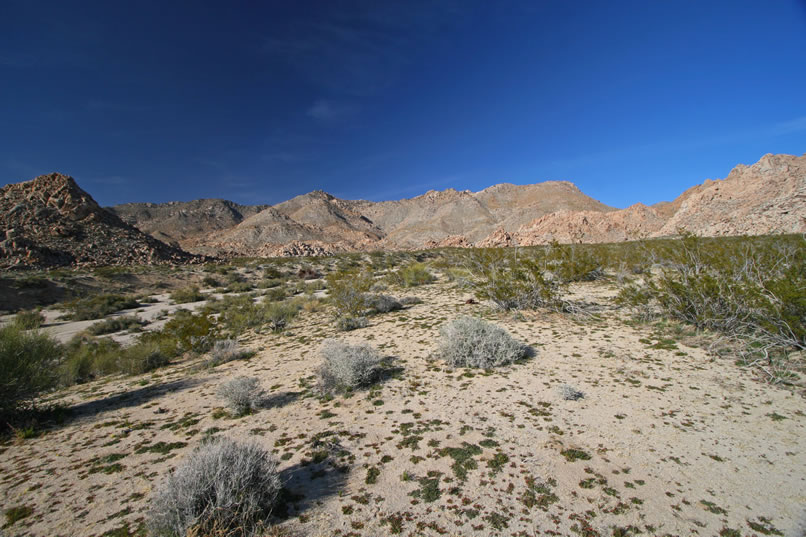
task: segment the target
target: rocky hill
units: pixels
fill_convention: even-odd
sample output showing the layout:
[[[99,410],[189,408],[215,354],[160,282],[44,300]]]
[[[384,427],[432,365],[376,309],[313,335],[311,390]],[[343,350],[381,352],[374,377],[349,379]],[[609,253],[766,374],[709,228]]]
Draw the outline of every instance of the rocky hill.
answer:
[[[29,181],[5,186],[0,191],[0,268],[127,264],[184,263],[199,259],[190,254],[165,244],[131,226],[112,213],[102,208],[68,176],[52,173]]]
[[[678,198],[679,207],[655,235],[661,236],[674,234],[681,228],[694,233],[707,236],[753,234],[796,233],[806,232],[806,156],[778,155],[767,154],[751,166],[737,165],[724,180],[707,180],[702,184],[691,188]]]
[[[560,209],[610,212],[615,210],[585,195],[569,182],[547,182],[531,185],[499,184],[476,193],[451,189],[443,191],[430,191],[414,198],[380,202],[342,200],[321,191],[312,192],[274,206],[244,220],[241,224],[188,245],[193,251],[210,253],[220,251],[245,255],[283,255],[301,251],[322,254],[341,251],[422,248],[428,245],[441,244],[453,237],[468,244],[481,240],[502,226],[516,228],[526,224],[535,218]]]
[[[234,227],[245,219],[269,207],[268,205],[242,205],[223,199],[201,199],[187,202],[147,203],[128,203],[105,208],[126,222],[162,241],[175,245],[182,245],[185,241],[205,235],[211,232]]]

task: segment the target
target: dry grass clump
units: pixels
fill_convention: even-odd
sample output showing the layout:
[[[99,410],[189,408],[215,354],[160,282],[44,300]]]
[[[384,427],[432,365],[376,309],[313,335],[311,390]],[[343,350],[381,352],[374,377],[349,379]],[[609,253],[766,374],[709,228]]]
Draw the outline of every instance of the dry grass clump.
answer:
[[[380,372],[382,359],[378,351],[367,345],[350,345],[334,339],[328,339],[323,342],[320,353],[323,359],[323,363],[318,372],[319,389],[324,393],[331,393],[341,391],[348,391],[371,384],[377,379]]]
[[[237,377],[219,387],[218,396],[226,401],[228,406],[235,416],[242,416],[248,414],[258,409],[262,403],[265,397],[265,393],[260,386],[257,378],[251,377]]]
[[[270,515],[282,486],[276,462],[266,450],[254,443],[239,443],[226,438],[216,438],[197,448],[158,487],[152,499],[147,525],[152,535],[160,536],[183,537],[191,530],[201,535],[207,535],[212,530],[227,530],[226,535],[253,536],[263,521]]]
[[[443,326],[440,331],[437,354],[453,367],[470,367],[489,368],[508,364],[525,357],[529,354],[530,350],[528,346],[513,339],[504,329],[486,321],[477,318],[466,316],[457,319]]]
[[[210,358],[208,361],[208,365],[213,366],[236,360],[242,357],[246,354],[244,350],[240,348],[237,341],[233,339],[227,339],[225,340],[220,340],[215,342],[210,353]]]

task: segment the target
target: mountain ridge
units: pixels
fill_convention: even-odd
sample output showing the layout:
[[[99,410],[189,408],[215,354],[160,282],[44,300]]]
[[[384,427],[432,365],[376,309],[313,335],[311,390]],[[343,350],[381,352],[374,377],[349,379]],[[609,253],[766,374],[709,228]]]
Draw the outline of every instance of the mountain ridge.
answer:
[[[16,210],[11,198],[42,198],[24,222],[39,230],[26,240],[40,240],[46,250],[53,241],[42,234],[43,225],[59,229],[48,218],[65,188],[78,200],[62,216],[71,221],[89,218],[117,230],[127,229],[126,233],[147,232],[152,255],[136,259],[181,259],[189,254],[176,247],[201,255],[252,256],[327,255],[344,251],[405,250],[445,246],[466,247],[527,246],[558,242],[610,242],[676,235],[682,229],[701,235],[806,233],[806,156],[768,154],[752,165],[737,164],[724,179],[708,179],[683,191],[675,200],[648,205],[637,203],[624,209],[612,208],[584,194],[575,184],[567,181],[549,181],[527,185],[499,183],[476,192],[452,189],[430,190],[412,198],[382,201],[344,200],[319,189],[273,205],[243,205],[217,198],[179,202],[122,204],[103,210],[68,176],[52,174],[1,189],[6,241],[0,243],[0,257],[21,259],[9,241],[21,236],[25,227],[14,221]],[[35,194],[19,194],[35,181],[42,183]],[[126,240],[142,243],[144,237],[131,235]]]

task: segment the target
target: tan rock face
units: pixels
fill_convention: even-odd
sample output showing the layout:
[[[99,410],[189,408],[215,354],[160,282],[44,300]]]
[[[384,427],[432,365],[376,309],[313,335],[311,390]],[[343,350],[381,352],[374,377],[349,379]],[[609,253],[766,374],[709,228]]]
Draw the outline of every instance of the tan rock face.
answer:
[[[782,233],[806,233],[806,156],[776,155],[767,154],[752,166],[738,165],[724,180],[708,181],[687,192],[686,198],[680,202],[680,207],[666,222],[657,235],[671,235],[682,229],[701,235],[713,236],[722,235]]]
[[[0,189],[0,229],[5,240],[0,243],[0,267],[48,267],[52,266],[169,263],[184,263],[199,259],[181,250],[168,246],[125,223],[113,214],[103,209],[68,176],[52,173],[21,183],[8,185]]]

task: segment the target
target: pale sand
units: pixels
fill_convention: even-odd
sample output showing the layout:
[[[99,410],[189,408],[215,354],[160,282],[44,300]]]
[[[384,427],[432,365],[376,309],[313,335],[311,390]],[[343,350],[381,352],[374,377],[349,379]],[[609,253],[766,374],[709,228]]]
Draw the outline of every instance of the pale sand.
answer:
[[[583,321],[560,315],[526,313],[521,320],[464,302],[469,296],[442,283],[396,293],[419,296],[425,303],[371,318],[369,328],[335,334],[329,312],[302,313],[284,335],[254,335],[243,341],[257,356],[207,370],[190,361],[141,377],[107,379],[66,390],[57,399],[75,404],[75,417],[41,437],[0,447],[0,494],[3,509],[23,505],[33,506],[33,515],[2,531],[8,535],[79,536],[99,535],[128,523],[134,528],[145,515],[153,487],[199,443],[206,428],[222,429],[217,434],[256,441],[279,455],[290,454],[280,465],[289,490],[306,497],[292,505],[284,527],[303,535],[389,535],[392,527],[381,520],[393,514],[401,517],[403,535],[572,535],[586,524],[602,535],[611,535],[614,527],[636,526],[646,535],[717,535],[724,527],[754,535],[747,523],[763,517],[787,536],[801,536],[806,528],[806,451],[803,447],[806,403],[801,395],[761,383],[728,360],[710,358],[704,350],[679,345],[674,350],[652,349],[652,327],[626,325],[624,314],[608,305],[614,289],[605,284],[584,284],[577,294],[605,306],[603,322]],[[488,374],[449,369],[431,358],[441,324],[461,314],[483,314],[538,351],[534,359]],[[367,342],[394,358],[403,371],[374,390],[322,403],[305,386],[313,386],[321,339],[334,336],[350,342]],[[240,419],[212,419],[213,408],[224,405],[215,392],[222,382],[239,375],[257,376],[270,395],[272,406]],[[440,449],[491,439],[500,445],[484,448],[463,484],[453,476],[450,456],[441,456]],[[304,464],[313,452],[312,435],[326,431],[342,432],[324,463]],[[411,496],[430,471],[441,472],[440,497],[431,503]],[[542,505],[524,505],[527,477],[554,484]],[[166,455],[135,450],[162,441],[187,443]],[[585,392],[583,400],[565,401],[558,390],[566,382]],[[559,452],[570,447],[582,450],[592,458],[570,462]],[[486,465],[498,451],[510,459],[495,473]],[[381,471],[376,484],[366,484],[367,466]],[[402,443],[405,431],[422,437],[417,446]],[[331,463],[349,462],[349,471],[341,474]],[[125,455],[116,461],[92,462],[112,454]],[[356,458],[337,458],[340,448]],[[401,481],[404,471],[414,479]],[[322,418],[323,409],[336,415]]]

